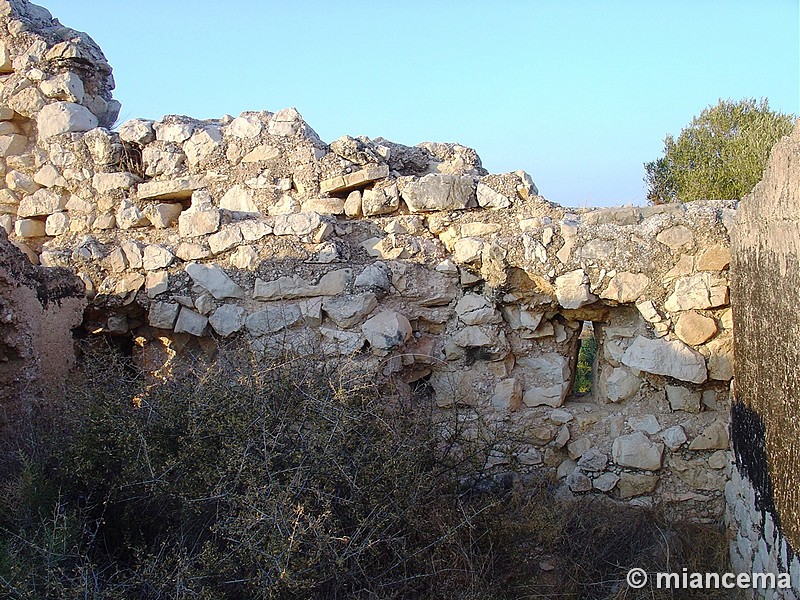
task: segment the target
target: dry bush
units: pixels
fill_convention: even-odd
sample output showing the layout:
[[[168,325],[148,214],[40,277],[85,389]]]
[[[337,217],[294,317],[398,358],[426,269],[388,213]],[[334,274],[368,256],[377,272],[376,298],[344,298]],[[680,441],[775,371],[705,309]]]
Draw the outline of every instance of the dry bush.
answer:
[[[619,586],[604,583],[626,565],[643,567],[642,556],[652,556],[657,565],[660,540],[681,536],[652,514],[591,503],[576,508],[556,499],[547,478],[529,478],[524,490],[510,477],[493,478],[482,470],[503,433],[487,426],[489,434],[464,443],[458,411],[433,414],[429,403],[405,402],[357,374],[358,370],[306,355],[265,362],[240,353],[221,352],[214,364],[183,369],[179,377],[147,386],[131,367],[107,354],[89,354],[62,404],[37,414],[0,456],[7,468],[0,498],[0,588],[11,598],[323,598],[622,598]],[[678,554],[693,550],[692,544],[684,544]],[[541,569],[549,561],[555,570]]]

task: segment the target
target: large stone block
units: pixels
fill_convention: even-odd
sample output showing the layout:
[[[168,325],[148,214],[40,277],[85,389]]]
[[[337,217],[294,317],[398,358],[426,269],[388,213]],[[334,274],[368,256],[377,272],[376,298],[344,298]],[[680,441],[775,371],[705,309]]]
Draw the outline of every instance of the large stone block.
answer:
[[[475,185],[471,176],[465,176],[429,174],[419,179],[414,178],[402,179],[400,194],[411,212],[428,212],[452,210],[462,210],[476,206],[476,198]]]
[[[634,432],[633,434],[617,437],[612,444],[612,456],[615,463],[621,466],[650,471],[655,471],[661,469],[663,458],[664,444],[653,442],[641,432]]]
[[[629,367],[655,374],[668,376],[684,381],[696,383],[702,383],[706,381],[708,376],[704,357],[678,340],[669,341],[662,339],[650,339],[638,336],[622,355],[621,362]]]
[[[89,109],[82,105],[71,102],[54,102],[43,107],[39,112],[36,118],[38,132],[40,139],[46,139],[59,134],[70,132],[85,132],[98,127],[98,119]]]

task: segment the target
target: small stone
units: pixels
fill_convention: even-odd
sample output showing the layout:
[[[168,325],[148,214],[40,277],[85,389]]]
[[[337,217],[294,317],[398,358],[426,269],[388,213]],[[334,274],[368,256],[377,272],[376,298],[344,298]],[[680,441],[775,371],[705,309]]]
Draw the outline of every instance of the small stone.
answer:
[[[605,453],[596,448],[591,448],[585,451],[577,463],[578,468],[587,472],[600,472],[604,470],[608,462],[608,459]]]
[[[23,218],[37,216],[46,216],[65,209],[67,198],[47,189],[39,189],[31,195],[23,197],[18,206],[17,212],[17,216]]]
[[[122,141],[135,144],[142,146],[147,144],[155,140],[155,132],[153,126],[153,121],[140,119],[133,119],[127,121],[121,125],[118,130],[119,136]]]
[[[653,435],[661,431],[661,426],[655,415],[651,414],[639,416],[632,416],[627,419],[628,424],[634,431],[642,431],[648,434]]]
[[[592,481],[583,473],[579,470],[576,469],[566,477],[566,482],[570,490],[575,493],[579,493],[591,491],[592,487]]]
[[[628,272],[620,272],[613,277],[605,290],[600,295],[600,297],[622,303],[630,303],[636,301],[645,291],[651,282],[645,274],[636,274]]]
[[[352,327],[361,323],[377,306],[377,300],[375,295],[370,292],[349,296],[328,297],[324,299],[322,307],[326,314],[335,322],[337,326],[344,329]]]
[[[667,229],[661,232],[656,236],[656,240],[668,246],[671,250],[676,251],[691,243],[693,239],[693,235],[691,230],[684,226],[678,225]]]
[[[522,396],[522,385],[520,381],[515,378],[508,378],[500,381],[495,385],[494,392],[491,398],[491,404],[496,410],[507,411],[515,411],[520,407]],[[539,462],[541,462],[541,456],[539,456]],[[525,464],[531,464],[526,463],[521,460]]]
[[[226,192],[220,200],[220,208],[236,213],[247,215],[259,214],[259,210],[252,197],[249,191],[240,185],[236,185]]]
[[[659,480],[658,476],[651,474],[635,474],[623,472],[620,476],[617,486],[621,499],[626,499],[650,493],[655,490]]]
[[[219,209],[199,210],[190,209],[180,213],[178,218],[179,234],[183,237],[194,237],[211,234],[217,232],[220,226],[220,213]]]
[[[314,212],[308,213],[299,213],[280,215],[276,215],[273,230],[274,234],[279,236],[286,235],[292,235],[301,236],[310,234],[320,226],[321,222],[320,215]]]
[[[348,194],[344,204],[344,211],[346,216],[350,218],[359,218],[362,214],[362,193],[358,190],[354,190]]]
[[[300,308],[294,304],[293,305],[271,306],[261,311],[250,314],[245,321],[245,325],[250,334],[254,336],[259,336],[277,332],[283,329],[290,327],[302,319],[302,314]]]
[[[366,267],[356,278],[354,284],[356,288],[375,288],[384,291],[388,291],[390,287],[389,270],[382,262],[376,262]]]
[[[611,370],[605,381],[606,396],[608,400],[615,403],[624,401],[629,399],[636,395],[640,388],[642,383],[641,379],[634,374],[628,369],[624,367],[611,368]]]

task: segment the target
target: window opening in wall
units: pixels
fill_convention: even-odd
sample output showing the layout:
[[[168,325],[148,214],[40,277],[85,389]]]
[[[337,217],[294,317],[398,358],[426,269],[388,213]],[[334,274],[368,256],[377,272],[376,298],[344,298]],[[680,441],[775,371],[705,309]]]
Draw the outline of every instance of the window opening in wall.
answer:
[[[577,359],[572,394],[582,396],[591,395],[593,391],[595,379],[595,369],[598,344],[593,324],[591,321],[584,322],[579,334]]]

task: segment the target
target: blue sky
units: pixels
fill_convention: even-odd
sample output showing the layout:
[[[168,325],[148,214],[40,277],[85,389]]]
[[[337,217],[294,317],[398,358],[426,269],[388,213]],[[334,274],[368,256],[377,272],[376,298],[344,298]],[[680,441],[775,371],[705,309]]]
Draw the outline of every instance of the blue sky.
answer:
[[[121,119],[179,114],[210,119],[247,110],[277,110],[294,105],[326,142],[345,134],[381,137],[411,145],[424,141],[453,141],[475,148],[490,172],[526,169],[547,198],[570,207],[644,203],[643,163],[660,155],[666,133],[678,134],[702,109],[722,98],[768,97],[772,108],[800,115],[800,17],[797,0],[482,1],[436,2],[279,1],[117,0],[40,0],[65,25],[87,32],[99,43],[115,70],[116,98],[123,103]]]

